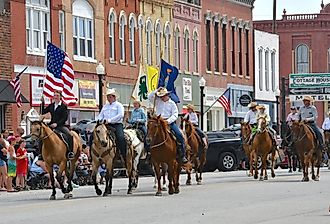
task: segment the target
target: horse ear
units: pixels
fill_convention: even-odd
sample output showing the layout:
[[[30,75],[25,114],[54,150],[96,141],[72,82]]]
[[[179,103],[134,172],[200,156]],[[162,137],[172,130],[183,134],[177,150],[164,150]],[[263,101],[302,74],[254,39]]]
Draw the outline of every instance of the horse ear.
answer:
[[[157,119],[160,119],[161,115],[159,115],[158,114]]]
[[[104,119],[102,123],[105,124],[106,124],[106,120]]]
[[[186,118],[187,121],[190,120],[190,115],[188,114]]]
[[[99,121],[98,119],[96,123],[98,126],[100,122]]]
[[[147,113],[147,118],[150,119],[151,119],[151,114],[149,113]]]

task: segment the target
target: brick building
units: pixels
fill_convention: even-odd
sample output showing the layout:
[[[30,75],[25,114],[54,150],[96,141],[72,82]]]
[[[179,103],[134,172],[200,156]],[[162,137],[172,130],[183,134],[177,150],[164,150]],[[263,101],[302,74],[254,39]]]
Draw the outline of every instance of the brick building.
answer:
[[[206,55],[201,60],[201,68],[200,73],[206,78],[206,95],[205,104],[207,109],[229,86],[231,89],[231,106],[233,115],[229,117],[225,114],[224,110],[220,104],[216,103],[212,109],[206,114],[204,119],[208,121],[204,126],[204,130],[217,130],[223,128],[226,124],[231,124],[238,123],[245,115],[247,108],[240,105],[238,101],[239,97],[243,94],[253,95],[253,79],[254,75],[253,62],[253,40],[252,11],[254,0],[234,0],[230,1],[226,0],[203,0],[202,5],[203,23],[201,31],[201,55]]]
[[[302,73],[329,73],[330,69],[330,38],[329,34],[330,28],[330,4],[324,6],[322,3],[320,13],[312,14],[297,14],[291,15],[286,13],[286,10],[283,11],[282,19],[276,21],[276,32],[279,36],[280,41],[279,52],[279,69],[280,77],[286,78],[286,114],[282,114],[284,119],[288,113],[290,105],[299,106],[303,105],[301,101],[295,101],[291,96],[291,101],[288,95],[288,79],[289,74]],[[329,109],[328,101],[315,102],[319,114],[318,125],[321,125],[326,113]],[[269,32],[272,30],[272,21],[254,21],[254,25],[255,29],[261,30]]]

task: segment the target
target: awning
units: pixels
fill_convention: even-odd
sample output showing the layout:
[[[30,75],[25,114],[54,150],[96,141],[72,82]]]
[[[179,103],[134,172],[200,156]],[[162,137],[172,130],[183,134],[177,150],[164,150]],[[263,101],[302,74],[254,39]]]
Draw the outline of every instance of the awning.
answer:
[[[0,103],[16,103],[14,89],[8,80],[0,80]],[[29,103],[29,101],[21,94],[22,103]]]

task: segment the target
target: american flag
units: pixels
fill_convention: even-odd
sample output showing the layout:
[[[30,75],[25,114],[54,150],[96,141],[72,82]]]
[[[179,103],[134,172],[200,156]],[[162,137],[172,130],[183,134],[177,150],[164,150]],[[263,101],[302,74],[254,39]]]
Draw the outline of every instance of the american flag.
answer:
[[[230,104],[230,88],[228,88],[217,100],[224,108],[226,112],[228,115],[232,115]]]
[[[9,83],[13,86],[15,95],[15,99],[18,107],[21,107],[22,105],[21,93],[20,88],[20,77],[28,67],[27,66],[24,70],[17,75],[16,76],[16,77]]]
[[[62,92],[62,99],[64,103],[70,106],[75,105],[78,99],[75,97],[72,89],[74,84],[74,75],[73,66],[66,52],[63,51],[48,41],[47,52],[47,73],[44,85],[44,89],[43,94],[48,97],[53,97],[56,90]]]

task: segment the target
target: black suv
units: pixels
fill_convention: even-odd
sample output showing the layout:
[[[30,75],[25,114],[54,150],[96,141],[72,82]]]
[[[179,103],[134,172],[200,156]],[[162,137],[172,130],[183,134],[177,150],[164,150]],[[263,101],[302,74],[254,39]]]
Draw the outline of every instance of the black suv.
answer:
[[[215,132],[208,132],[206,133],[209,139],[209,145],[206,158],[206,163],[204,167],[204,171],[209,171],[213,172],[217,169],[220,171],[232,171],[237,169],[242,160],[246,157],[242,147],[242,143],[240,138],[233,132],[228,132],[219,131]]]

